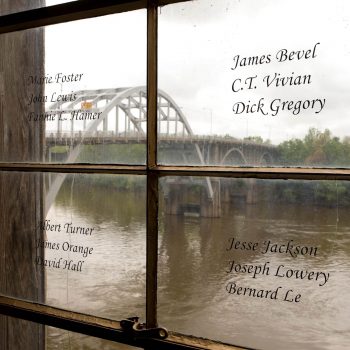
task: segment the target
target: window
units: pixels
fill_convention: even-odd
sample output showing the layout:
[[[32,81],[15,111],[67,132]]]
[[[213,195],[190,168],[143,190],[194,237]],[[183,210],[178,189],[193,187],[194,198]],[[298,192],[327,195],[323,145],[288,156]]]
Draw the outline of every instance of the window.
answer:
[[[349,221],[347,217],[350,191],[348,116],[348,59],[349,5],[340,0],[333,4],[295,1],[253,3],[249,1],[79,1],[33,2],[30,8],[15,0],[1,5],[0,44],[3,54],[0,59],[0,207],[2,213],[0,247],[1,256],[0,301],[0,347],[4,349],[83,348],[119,348],[123,345],[144,348],[232,348],[341,349],[349,346]],[[139,316],[144,328],[133,329],[130,316]],[[286,24],[285,14],[301,18],[300,24]],[[320,14],[309,19],[316,5]]]

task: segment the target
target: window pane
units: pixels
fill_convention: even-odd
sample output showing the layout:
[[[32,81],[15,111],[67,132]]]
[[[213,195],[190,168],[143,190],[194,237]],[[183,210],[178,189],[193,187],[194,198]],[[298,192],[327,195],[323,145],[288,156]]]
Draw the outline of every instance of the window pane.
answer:
[[[76,163],[107,163],[144,164],[146,157],[145,147],[146,129],[146,10],[124,13],[1,35],[0,40],[1,55],[0,62],[4,68],[0,78],[0,96],[1,100],[0,119],[0,139],[4,140],[4,151],[0,153],[0,161],[34,161]]]
[[[76,0],[33,0],[29,1],[13,0],[7,0],[3,1],[0,8],[1,10],[0,15],[5,15],[19,12],[48,6],[78,1]]]
[[[211,199],[207,178],[172,178],[163,179],[161,183],[162,190],[159,243],[159,321],[161,325],[178,332],[258,349],[345,349],[350,347],[350,296],[348,286],[350,282],[350,225],[349,212],[350,184],[346,182],[257,180],[253,179],[211,179],[212,193]]]
[[[0,235],[1,276],[0,287],[1,294],[75,311],[118,320],[135,315],[144,318],[145,312],[145,244],[145,178],[141,176],[132,176],[67,174],[47,174],[2,172],[0,176],[1,195],[0,204],[2,215]]]
[[[161,9],[159,19],[159,139],[159,159],[160,163],[245,165],[262,166],[266,165],[346,167],[350,166],[350,108],[348,99],[350,74],[349,64],[350,56],[349,36],[350,2],[343,0],[330,2],[313,0],[251,1],[200,0],[166,6]],[[317,16],[313,15],[317,7]]]

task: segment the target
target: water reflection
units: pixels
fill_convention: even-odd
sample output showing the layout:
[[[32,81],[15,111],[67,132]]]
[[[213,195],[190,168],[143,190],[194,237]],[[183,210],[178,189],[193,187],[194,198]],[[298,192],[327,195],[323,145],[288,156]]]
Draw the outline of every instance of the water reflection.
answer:
[[[176,331],[235,344],[263,349],[348,349],[350,345],[350,293],[347,287],[350,282],[350,218],[346,207],[293,204],[288,204],[270,200],[271,196],[260,191],[258,201],[253,205],[247,205],[244,199],[235,197],[229,202],[222,202],[222,217],[211,218],[177,215],[166,215],[164,209],[165,201],[161,201],[159,244],[159,317],[161,325]],[[84,274],[60,274],[48,269],[47,296],[49,303],[79,311],[120,319],[135,313],[144,318],[145,252],[145,188],[135,184],[126,190],[117,189],[112,186],[99,186],[83,181],[75,181],[73,188],[71,182],[67,181],[48,215],[56,221],[73,220],[78,224],[96,227],[98,232],[90,243],[96,249]],[[287,254],[262,254],[256,251],[226,250],[232,237],[237,240],[263,243],[266,239],[277,244],[286,244],[289,240],[309,247],[318,246],[317,256],[299,256],[295,258]],[[262,289],[275,289],[280,286],[284,290],[292,289],[302,295],[300,304],[229,294],[225,288],[231,280],[241,286]],[[289,268],[330,273],[328,282],[320,287],[315,281],[278,278],[271,273],[281,264]],[[257,265],[269,262],[271,275],[253,277],[243,273],[225,273],[233,259],[236,263]],[[63,332],[51,338],[52,350],[58,340],[63,341],[68,336]]]
[[[265,349],[281,348],[286,349],[347,349],[350,345],[350,304],[350,293],[347,288],[350,281],[350,239],[349,232],[350,222],[346,209],[301,206],[261,202],[254,205],[236,202],[235,204],[226,204],[223,217],[219,219],[185,217],[181,219],[173,216],[164,216],[164,227],[160,240],[160,286],[159,299],[161,324],[180,332],[214,339],[239,345]],[[227,250],[229,246],[229,239],[234,236],[239,241],[263,242],[269,240],[279,245],[286,244],[291,241],[310,247],[319,247],[317,256],[299,256],[295,259],[289,254],[263,254],[259,251]],[[225,287],[231,280],[240,286],[268,290],[274,290],[280,286],[280,301],[228,294]],[[319,281],[279,278],[274,275],[279,265],[283,265],[280,270],[285,272],[287,268],[329,273],[329,280],[323,286],[319,287]],[[270,268],[270,275],[261,275],[253,279],[251,274],[237,273],[226,274],[231,260],[238,264],[264,265],[267,261]],[[283,301],[282,289],[300,293],[301,300],[300,304]]]
[[[48,218],[53,223],[72,223],[76,226],[94,228],[93,234],[88,236],[74,234],[68,235],[63,232],[47,232],[47,241],[60,243],[63,248],[63,243],[67,241],[72,245],[81,246],[87,246],[93,248],[93,253],[85,258],[79,256],[80,260],[84,260],[82,272],[70,271],[59,269],[47,268],[47,304],[104,317],[110,317],[118,320],[136,314],[143,318],[145,314],[145,216],[145,191],[129,193],[117,190],[111,185],[114,181],[118,182],[117,177],[104,177],[107,186],[100,186],[94,182],[101,179],[97,176],[76,175],[68,178],[61,189],[55,202],[48,214]],[[71,251],[53,250],[45,249],[46,259],[77,259],[77,255]],[[140,185],[144,184],[143,178]]]

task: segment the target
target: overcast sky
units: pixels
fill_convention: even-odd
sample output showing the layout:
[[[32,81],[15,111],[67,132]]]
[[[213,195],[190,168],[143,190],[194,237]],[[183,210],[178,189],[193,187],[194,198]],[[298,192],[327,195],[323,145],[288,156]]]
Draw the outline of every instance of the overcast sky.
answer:
[[[257,136],[271,139],[274,144],[293,137],[303,137],[310,127],[329,128],[333,134],[342,137],[350,134],[349,84],[350,80],[350,1],[296,0],[273,1],[269,0],[217,0],[213,1],[201,0],[163,7],[160,11],[159,22],[159,88],[170,94],[186,115],[195,134],[228,134],[236,137]],[[80,84],[65,84],[61,87],[66,92],[76,89],[104,88],[146,85],[146,10],[133,12],[51,26],[46,28],[46,73],[53,74],[61,72],[85,73]],[[314,109],[303,110],[296,116],[290,111],[283,111],[272,117],[269,107],[274,98],[283,101],[326,100],[323,109],[318,113],[320,102],[315,102]],[[266,87],[263,78],[267,75],[279,74],[289,76],[293,73],[297,75],[311,75],[311,84],[282,87]],[[235,102],[258,102],[262,98],[269,115],[255,113],[235,115],[232,109]],[[276,53],[282,49],[292,51],[313,50],[317,42],[314,58],[277,62]],[[241,58],[271,54],[271,63],[238,67],[232,70],[236,54]],[[256,75],[257,89],[232,92],[232,82],[236,79],[244,79]],[[47,1],[48,5],[64,1]],[[58,89],[51,85],[47,89]]]

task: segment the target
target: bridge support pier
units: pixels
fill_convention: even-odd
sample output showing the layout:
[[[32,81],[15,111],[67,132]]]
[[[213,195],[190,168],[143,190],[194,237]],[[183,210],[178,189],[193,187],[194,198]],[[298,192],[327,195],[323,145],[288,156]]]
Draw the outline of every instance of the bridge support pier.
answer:
[[[213,198],[208,198],[208,191],[206,186],[202,186],[200,189],[199,196],[197,192],[195,203],[193,203],[193,185],[175,184],[167,184],[168,189],[165,198],[165,213],[169,215],[182,215],[187,214],[198,215],[202,217],[220,217],[221,215],[220,181],[215,181],[211,180],[213,191]]]
[[[257,191],[256,179],[248,179],[248,187],[246,199],[246,203],[249,204],[256,204],[258,200]]]
[[[184,197],[183,186],[179,185],[169,185],[170,187],[169,191],[166,197],[165,198],[165,213],[169,215],[182,215],[183,213]]]
[[[211,182],[213,190],[213,198],[208,198],[207,188],[202,188],[201,190],[200,207],[200,216],[203,217],[220,217],[221,215],[221,207],[220,184],[220,180],[211,180]]]
[[[231,192],[229,184],[225,183],[226,184],[221,184],[221,201],[227,203],[231,202]]]

